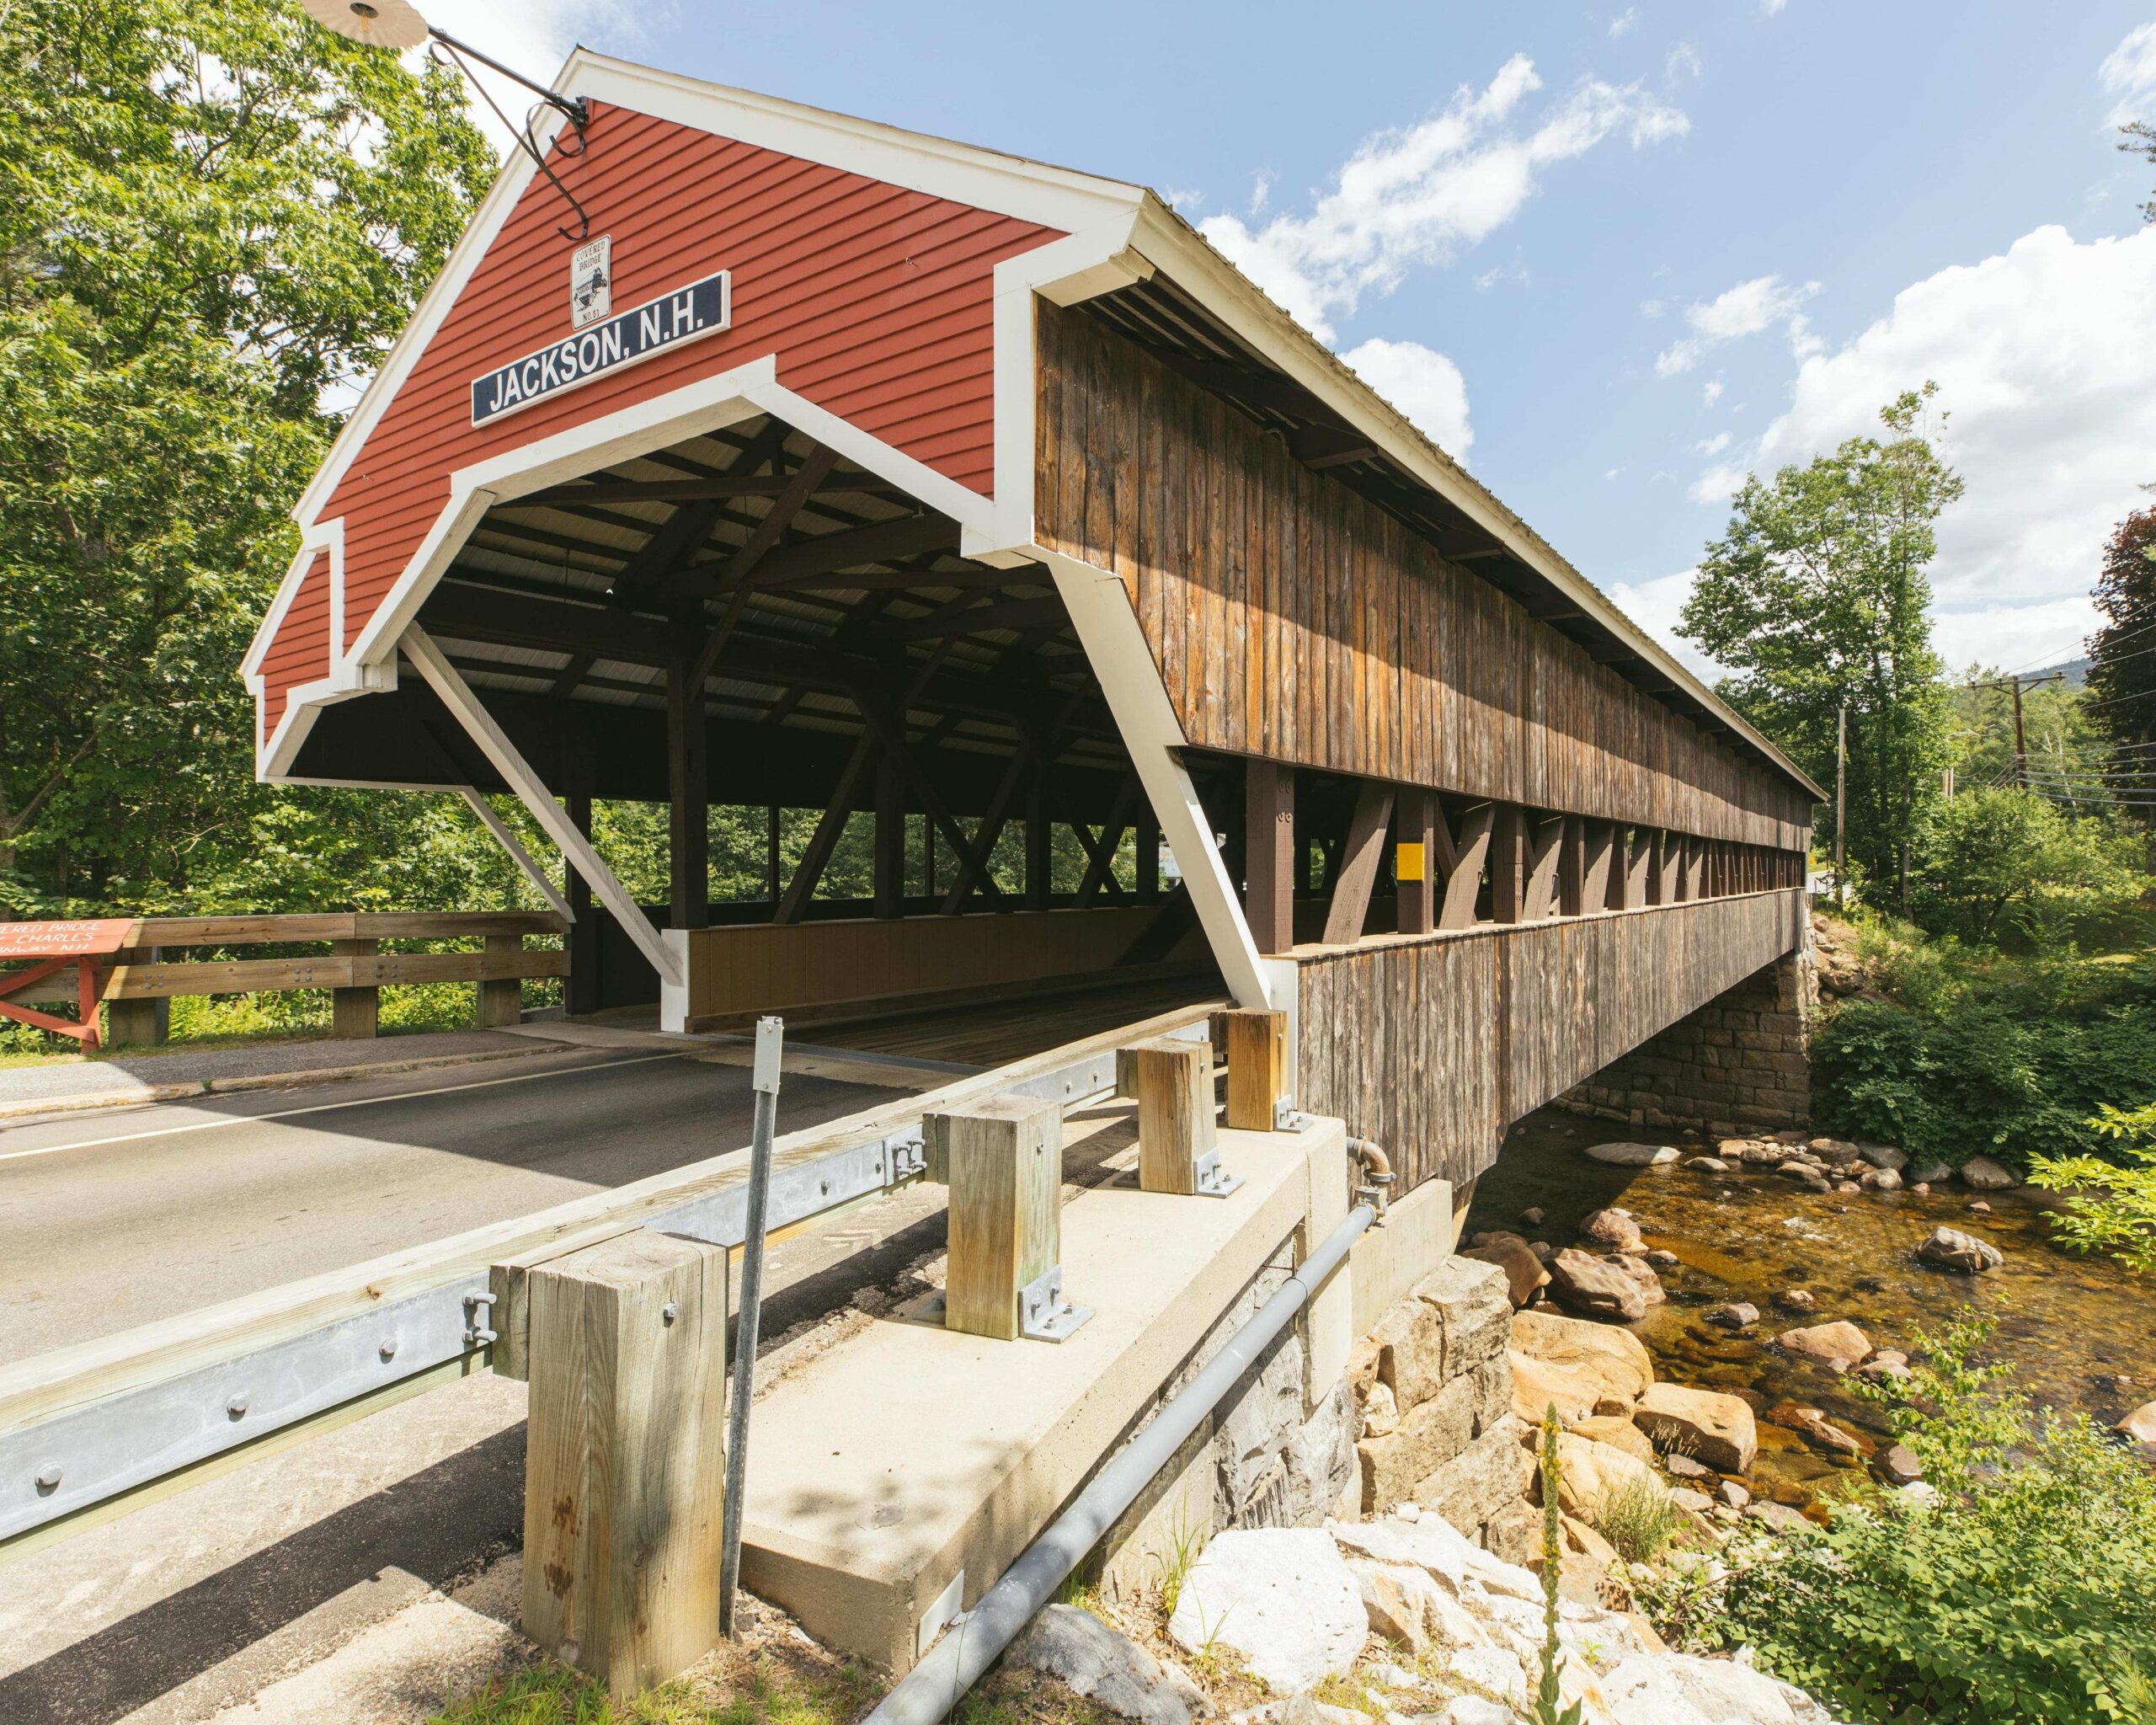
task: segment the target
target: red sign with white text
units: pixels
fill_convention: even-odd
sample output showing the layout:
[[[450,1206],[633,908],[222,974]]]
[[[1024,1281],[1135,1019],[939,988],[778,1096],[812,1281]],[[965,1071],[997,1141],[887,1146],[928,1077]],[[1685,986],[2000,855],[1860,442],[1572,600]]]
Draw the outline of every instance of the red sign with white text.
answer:
[[[28,922],[0,923],[0,959],[46,959],[115,952],[127,943],[127,937],[136,925],[136,918],[119,918]]]

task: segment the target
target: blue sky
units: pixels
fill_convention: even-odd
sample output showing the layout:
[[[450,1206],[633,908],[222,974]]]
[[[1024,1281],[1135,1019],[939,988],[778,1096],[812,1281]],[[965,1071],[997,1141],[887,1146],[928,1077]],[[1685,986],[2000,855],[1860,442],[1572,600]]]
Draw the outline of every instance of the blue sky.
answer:
[[[1952,660],[2015,665],[2075,651],[2103,535],[2156,478],[2156,232],[2140,222],[2156,168],[2114,149],[2120,118],[2156,114],[2156,6],[2082,0],[2073,7],[1751,0],[1557,8],[1162,6],[838,5],[813,0],[664,8],[440,0],[430,15],[516,62],[549,73],[572,41],[690,73],[1154,185],[1645,624],[1667,635],[1702,547],[1723,527],[1732,481],[1865,430],[1881,401],[1934,377],[1969,495],[1943,525],[1936,579],[1940,644]]]

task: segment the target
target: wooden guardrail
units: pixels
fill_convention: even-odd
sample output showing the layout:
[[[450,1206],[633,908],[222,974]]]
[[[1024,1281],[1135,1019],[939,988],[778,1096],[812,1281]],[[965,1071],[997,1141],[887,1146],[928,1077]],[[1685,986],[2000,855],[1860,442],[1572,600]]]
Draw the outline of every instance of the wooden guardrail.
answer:
[[[371,1038],[378,1028],[379,989],[387,985],[449,982],[477,984],[480,1027],[497,1028],[520,1021],[523,979],[567,977],[570,957],[566,948],[528,948],[526,937],[564,934],[568,921],[552,911],[376,912],[141,918],[118,950],[99,959],[99,997],[105,1005],[113,1045],[163,1040],[161,1003],[173,997],[325,988],[332,991],[334,1037]],[[173,949],[328,943],[327,953],[256,958],[171,959]],[[481,951],[382,952],[384,941],[439,940],[481,938]]]

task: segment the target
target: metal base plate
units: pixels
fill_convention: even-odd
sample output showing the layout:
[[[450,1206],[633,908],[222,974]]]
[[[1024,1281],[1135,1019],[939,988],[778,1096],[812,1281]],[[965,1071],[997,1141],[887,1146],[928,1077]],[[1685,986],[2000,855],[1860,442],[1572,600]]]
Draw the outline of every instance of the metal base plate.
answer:
[[[1195,1167],[1196,1195],[1223,1199],[1229,1196],[1246,1183],[1244,1178],[1228,1174],[1221,1164],[1219,1151],[1209,1151],[1198,1159]]]
[[[1093,1308],[1075,1306],[1062,1298],[1062,1269],[1059,1264],[1020,1290],[1020,1333],[1028,1338],[1060,1343],[1096,1315]]]

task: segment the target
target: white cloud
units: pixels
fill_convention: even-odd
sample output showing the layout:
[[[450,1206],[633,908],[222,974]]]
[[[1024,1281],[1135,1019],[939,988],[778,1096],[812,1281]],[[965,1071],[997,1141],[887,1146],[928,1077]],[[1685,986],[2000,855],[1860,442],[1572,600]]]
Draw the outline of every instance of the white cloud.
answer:
[[[1190,213],[1202,207],[1205,200],[1205,194],[1201,190],[1171,187],[1162,189],[1161,195],[1167,203],[1187,218]]]
[[[1625,614],[1665,646],[1687,668],[1710,683],[1724,674],[1723,669],[1676,632],[1681,611],[1697,577],[1696,567],[1638,583],[1613,585],[1607,595]]]
[[[1729,446],[1732,441],[1731,434],[1726,430],[1716,433],[1695,446],[1699,452],[1710,457],[1718,454]]]
[[[2100,65],[2098,79],[2104,91],[2117,98],[2106,122],[2115,127],[2134,120],[2156,118],[2156,22],[2149,22],[2130,31]]]
[[[1466,386],[1457,365],[1449,356],[1417,343],[1374,339],[1365,341],[1341,356],[1370,387],[1454,459],[1465,464],[1472,440]]]
[[[1798,371],[1788,409],[1769,426],[1748,463],[1759,472],[1802,461],[1850,435],[1876,431],[1879,406],[1929,378],[1941,385],[1936,405],[1950,415],[1941,445],[1967,483],[1966,495],[1942,517],[1933,574],[1942,649],[1954,660],[1981,655],[2016,663],[2056,645],[2063,650],[2087,625],[2089,593],[2104,542],[2118,519],[2145,501],[2137,485],[2156,478],[2156,227],[2078,244],[2063,227],[2034,230],[2002,254],[1943,270],[1899,292],[1890,312],[1838,351],[1807,359]],[[1726,469],[1697,481],[1695,497],[1723,483]]]
[[[1787,0],[1761,0],[1760,8],[1763,15],[1770,17],[1779,14],[1784,8]]]
[[[1639,13],[1636,7],[1628,7],[1624,12],[1612,19],[1608,28],[1608,35],[1613,39],[1622,37],[1634,29],[1639,22]]]
[[[1797,286],[1785,285],[1776,274],[1742,281],[1708,302],[1692,304],[1684,313],[1691,334],[1657,355],[1657,375],[1667,377],[1690,370],[1707,351],[1726,343],[1758,334],[1780,324],[1800,358],[1819,347],[1801,307],[1820,289],[1817,281]]]
[[[2020,669],[2081,656],[2083,638],[2099,625],[2090,597],[2083,595],[2020,605],[2001,604],[1961,611],[1935,611],[1935,644],[1950,667],[1958,670],[1972,664]]]
[[[1704,470],[1688,489],[1688,494],[1694,501],[1704,504],[1719,503],[1732,498],[1742,485],[1748,475],[1748,468],[1741,463],[1717,463]]]
[[[1538,189],[1540,175],[1553,164],[1580,157],[1613,136],[1625,136],[1637,147],[1681,135],[1689,128],[1686,116],[1641,90],[1586,78],[1545,110],[1530,130],[1511,124],[1542,83],[1528,56],[1516,54],[1481,91],[1462,87],[1439,115],[1412,126],[1367,136],[1305,215],[1279,214],[1256,227],[1261,211],[1254,206],[1248,220],[1224,213],[1200,224],[1206,237],[1321,340],[1332,339],[1335,317],[1353,312],[1364,294],[1390,292],[1413,265],[1446,261],[1511,220]]]
[[[1529,285],[1531,280],[1531,272],[1524,264],[1514,263],[1510,264],[1494,266],[1475,277],[1474,284],[1477,290],[1486,291],[1501,283],[1510,283],[1523,286]]]
[[[1725,390],[1725,382],[1721,377],[1718,377],[1708,381],[1702,387],[1702,407],[1711,409],[1719,400]]]
[[[1669,50],[1665,60],[1665,79],[1671,83],[1700,77],[1704,70],[1703,61],[1696,47],[1690,41],[1679,41]]]

